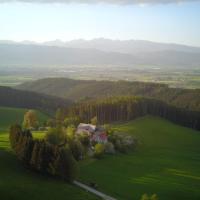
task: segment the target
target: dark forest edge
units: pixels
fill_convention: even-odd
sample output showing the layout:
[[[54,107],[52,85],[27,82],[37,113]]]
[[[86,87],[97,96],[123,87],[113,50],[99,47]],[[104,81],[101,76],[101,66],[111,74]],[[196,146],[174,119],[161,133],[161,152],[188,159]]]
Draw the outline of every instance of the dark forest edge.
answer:
[[[92,117],[95,116],[98,118],[99,123],[103,124],[116,122],[121,121],[127,121],[132,120],[145,115],[153,115],[161,117],[180,125],[198,130],[200,130],[200,113],[198,112],[176,107],[168,104],[159,100],[149,98],[129,96],[123,96],[119,97],[112,97],[95,100],[90,100],[77,103],[72,106],[68,108],[63,110],[63,116],[79,116],[83,122],[89,122]]]
[[[57,108],[60,107],[65,107],[69,106],[72,102],[72,101],[44,94],[28,91],[22,91],[18,90],[8,87],[0,86],[0,106],[7,107],[11,107],[31,109],[36,109],[50,115],[54,114]]]

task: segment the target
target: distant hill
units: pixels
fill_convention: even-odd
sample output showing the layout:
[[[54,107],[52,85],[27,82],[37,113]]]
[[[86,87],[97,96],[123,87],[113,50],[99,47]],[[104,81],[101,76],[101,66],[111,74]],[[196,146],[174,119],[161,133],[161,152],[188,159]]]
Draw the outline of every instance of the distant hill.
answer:
[[[65,107],[67,106],[72,102],[66,99],[65,100],[58,97],[55,97],[44,94],[39,94],[35,92],[27,91],[23,91],[14,89],[7,87],[0,86],[0,106],[6,107],[10,107],[32,109],[36,109],[41,110],[45,112],[51,113],[55,111],[58,107]]]
[[[99,66],[103,65],[114,66],[121,66],[119,67],[128,66],[132,67],[143,66],[149,66],[172,67],[177,67],[181,68],[190,67],[200,67],[200,48],[180,46],[176,48],[171,45],[174,48],[154,48],[152,47],[152,51],[148,50],[151,46],[151,44],[145,51],[145,48],[141,46],[142,49],[138,51],[129,51],[125,44],[123,48],[118,47],[108,48],[106,47],[110,45],[105,45],[102,48],[89,45],[86,44],[82,46],[80,45],[71,45],[59,47],[57,46],[49,46],[45,44],[31,44],[13,43],[0,43],[0,54],[1,66],[19,66],[23,67],[32,66],[38,67],[45,66],[61,66],[80,65]],[[155,44],[153,46],[160,46]]]
[[[88,80],[90,81],[82,80],[75,80],[64,78],[48,78],[46,79],[42,79],[35,81],[22,84],[17,86],[17,89],[28,90],[41,93],[50,94],[55,96],[73,100],[74,101],[90,98],[94,98],[110,96],[129,95],[134,95],[155,98],[176,106],[192,110],[200,111],[200,90],[198,89],[192,90],[188,89],[170,88],[166,85],[162,84],[150,83],[137,82],[119,81],[100,81]]]

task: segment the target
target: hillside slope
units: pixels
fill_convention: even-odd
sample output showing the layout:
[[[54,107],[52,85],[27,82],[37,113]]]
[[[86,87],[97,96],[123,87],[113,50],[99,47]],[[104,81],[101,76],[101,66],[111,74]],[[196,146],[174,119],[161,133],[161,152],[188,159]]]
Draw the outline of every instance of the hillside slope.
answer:
[[[64,107],[68,106],[71,102],[71,101],[65,99],[65,100],[58,97],[54,97],[49,95],[41,94],[39,94],[35,92],[27,91],[23,91],[14,89],[7,87],[0,86],[0,106],[13,107],[26,108],[28,109],[29,108],[41,110],[49,113],[53,112],[59,107]]]
[[[156,193],[161,200],[196,200],[200,199],[200,161],[199,157],[200,151],[200,132],[179,126],[162,119],[150,116],[147,116],[127,123],[115,125],[114,127],[121,132],[129,133],[138,139],[139,142],[136,151],[125,155],[121,154],[116,156],[106,156],[100,160],[95,160],[83,161],[81,167],[81,175],[80,180],[86,182],[92,181],[98,184],[99,188],[105,192],[115,197],[119,200],[139,200],[144,193],[151,194]]]
[[[200,90],[198,89],[193,90],[189,89],[170,88],[166,85],[162,84],[148,83],[139,82],[117,81],[98,81],[90,80],[92,81],[79,80],[75,80],[64,78],[48,78],[46,79],[41,79],[36,81],[25,83],[16,87],[18,89],[26,90],[30,90],[36,92],[48,94],[56,96],[73,100],[80,100],[86,98],[93,98],[109,96],[128,95],[134,95],[155,98],[176,106],[181,107],[192,110],[200,111]]]
[[[12,124],[17,123],[21,124],[23,120],[25,112],[28,110],[26,109],[14,108],[4,107],[0,107],[0,130],[7,130],[10,126]],[[38,111],[36,111],[36,112],[38,119],[39,123],[41,124],[47,120],[48,116]]]

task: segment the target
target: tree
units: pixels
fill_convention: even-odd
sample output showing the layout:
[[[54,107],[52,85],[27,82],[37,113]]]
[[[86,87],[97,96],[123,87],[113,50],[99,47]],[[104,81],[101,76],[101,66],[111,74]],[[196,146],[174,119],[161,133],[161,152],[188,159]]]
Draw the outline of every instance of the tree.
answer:
[[[23,131],[18,142],[16,149],[16,153],[19,160],[23,161],[23,163],[27,166],[28,166],[31,158],[34,142],[33,141],[32,135],[29,130],[24,130],[26,131]]]
[[[98,121],[97,116],[93,117],[91,120],[91,124],[96,125],[97,125]]]
[[[59,126],[58,126],[54,128],[50,128],[46,134],[45,136],[45,140],[51,144],[56,145],[64,145],[66,143],[67,137],[66,133],[63,127]]]
[[[22,132],[21,126],[17,124],[13,125],[10,127],[9,136],[10,143],[13,150],[16,150],[16,147],[17,145]]]
[[[52,175],[58,176],[70,182],[76,178],[78,172],[78,168],[77,164],[72,155],[70,149],[62,147],[58,145],[53,145],[48,143],[44,140],[34,140],[30,131],[28,130],[22,131],[20,126],[16,125],[12,125],[10,129],[10,139],[11,145],[17,156],[20,161],[22,161],[25,166],[32,169],[42,173],[48,173]]]
[[[55,148],[54,153],[54,158],[52,162],[50,164],[50,172],[54,175],[61,177],[61,178],[70,182],[71,182],[77,177],[78,171],[78,166],[72,155],[71,151],[67,148],[63,148],[53,147]]]
[[[26,112],[24,116],[23,127],[27,129],[34,128],[38,128],[39,123],[38,121],[36,112],[34,110],[30,110]]]
[[[48,119],[46,123],[47,126],[51,127],[55,127],[56,125],[56,121],[53,119]]]
[[[40,149],[40,147],[39,140],[35,140],[34,142],[32,154],[31,153],[30,165],[32,169],[38,170],[38,166],[37,168],[38,164],[38,157]]]
[[[90,139],[88,134],[84,132],[80,134],[79,133],[78,138],[84,147],[88,148],[90,144]]]
[[[64,116],[63,111],[61,108],[58,108],[56,112],[56,117],[55,115],[57,125],[58,124],[62,124],[63,120],[64,117],[62,116]]]
[[[70,141],[69,144],[70,149],[75,159],[78,161],[78,160],[82,160],[82,159],[84,155],[84,148],[80,141],[78,139],[74,139]]]
[[[73,139],[74,138],[76,129],[74,125],[69,125],[67,128],[66,133],[67,131],[67,135],[69,139]]]
[[[77,116],[73,117],[69,117],[65,118],[64,122],[64,126],[67,127],[72,125],[77,126],[78,126],[78,125],[80,122],[81,121],[79,117]]]

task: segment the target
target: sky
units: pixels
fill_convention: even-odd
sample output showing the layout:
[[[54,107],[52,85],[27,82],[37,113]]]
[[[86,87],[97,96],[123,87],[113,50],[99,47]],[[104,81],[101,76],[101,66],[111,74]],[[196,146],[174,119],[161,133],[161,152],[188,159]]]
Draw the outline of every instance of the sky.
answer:
[[[196,46],[200,46],[200,1],[196,0],[184,1],[179,2],[171,0],[165,0],[161,1],[155,0],[144,0],[140,1],[136,0],[81,0],[38,0],[26,2],[26,0],[17,1],[9,0],[0,0],[0,40],[10,40],[19,41],[28,40],[40,42],[59,39],[65,41],[77,39],[86,39],[103,38],[124,40],[135,39],[169,43],[176,43]]]

